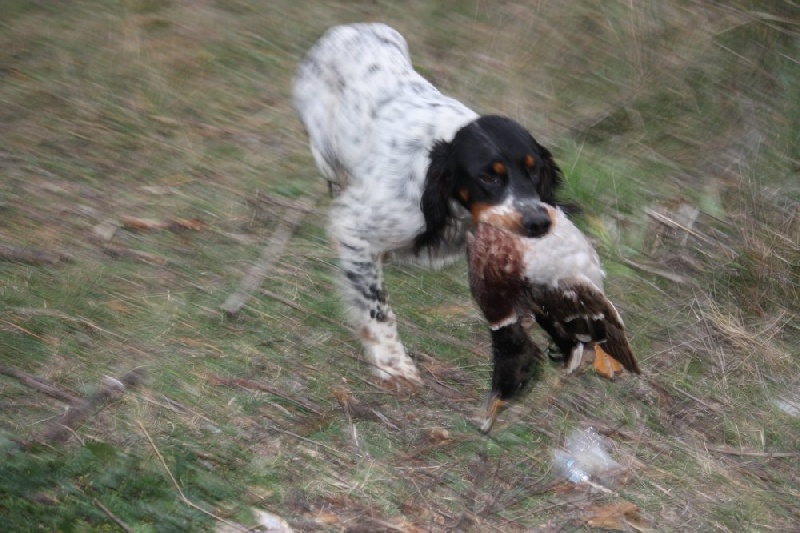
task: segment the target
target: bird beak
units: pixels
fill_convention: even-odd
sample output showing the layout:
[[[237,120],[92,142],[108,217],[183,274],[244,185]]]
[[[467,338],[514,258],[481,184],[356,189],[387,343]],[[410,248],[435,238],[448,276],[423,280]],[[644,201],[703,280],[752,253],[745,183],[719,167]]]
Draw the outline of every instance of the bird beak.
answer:
[[[482,432],[487,433],[490,431],[501,408],[504,406],[505,402],[499,398],[498,393],[492,393],[488,399],[486,414],[480,428]]]

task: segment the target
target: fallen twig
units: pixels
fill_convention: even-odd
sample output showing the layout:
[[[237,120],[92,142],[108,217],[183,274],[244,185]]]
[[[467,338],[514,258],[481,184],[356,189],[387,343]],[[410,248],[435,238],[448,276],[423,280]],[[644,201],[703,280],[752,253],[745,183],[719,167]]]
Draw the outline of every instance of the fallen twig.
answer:
[[[309,402],[291,397],[286,395],[270,385],[252,380],[240,378],[214,378],[210,381],[212,385],[223,385],[240,387],[246,389],[262,391],[279,397],[302,408],[303,409],[321,417],[325,414],[318,408]]]
[[[731,448],[720,446],[706,446],[707,450],[724,454],[748,457],[775,458],[789,458],[800,457],[800,452],[763,452],[752,450],[738,450]]]
[[[484,355],[483,352],[471,344],[458,338],[447,335],[434,330],[426,330],[412,322],[401,319],[400,324],[401,329],[410,329],[425,335],[429,335],[436,340],[442,342],[446,342],[455,347],[467,350],[472,353],[478,355]],[[267,289],[261,288],[261,293],[302,313],[325,322],[345,331],[352,332],[352,329],[344,323],[315,312],[309,308]]]
[[[103,248],[103,252],[112,257],[116,258],[131,259],[147,263],[162,265],[169,263],[168,259],[157,255],[121,246],[107,244]]]
[[[109,377],[104,378],[105,385],[101,390],[92,394],[82,402],[70,408],[64,416],[55,420],[39,439],[34,439],[41,442],[54,443],[64,442],[71,435],[74,428],[90,416],[94,411],[120,397],[128,388],[136,386],[144,380],[144,369],[137,368],[118,379]]]
[[[112,512],[101,502],[97,499],[92,499],[93,503],[102,511],[121,529],[127,533],[132,533],[135,531],[120,519]]]
[[[430,327],[426,328],[408,320],[398,319],[398,324],[401,330],[406,329],[415,331],[422,335],[427,336],[434,340],[447,344],[453,347],[461,349],[478,356],[484,357],[487,354],[472,343],[442,332]]]
[[[63,254],[36,249],[0,244],[0,260],[36,265],[54,265],[66,261],[70,261],[69,257]]]
[[[156,455],[178,493],[180,498],[184,504],[216,520],[241,531],[249,531],[249,529],[237,523],[231,522],[201,507],[188,499],[182,490],[176,479],[171,472],[164,459],[160,451],[141,421],[137,420],[139,426],[143,432]]]
[[[93,322],[81,316],[70,316],[62,311],[46,308],[26,308],[14,307],[8,309],[11,313],[30,317],[33,316],[42,316],[56,318],[62,320],[79,324],[87,327],[92,330],[111,335],[119,339],[123,339],[122,336],[107,330],[99,326]]]
[[[723,247],[728,251],[727,247],[718,242],[715,241],[696,230],[681,223],[653,209],[645,208],[645,213],[656,221],[665,225],[679,230],[698,239],[702,242],[709,245]]]
[[[265,295],[298,311],[308,316],[310,316],[325,322],[345,331],[351,332],[352,329],[342,322],[332,319],[324,315],[318,313],[300,304],[271,291],[263,288],[259,291]]]
[[[175,218],[162,220],[158,219],[124,216],[120,218],[121,225],[127,229],[137,231],[166,229],[175,232],[186,230],[198,231],[203,229],[207,226],[204,222],[198,219],[191,219]]]
[[[286,208],[280,224],[276,227],[263,249],[260,257],[256,263],[252,265],[235,292],[229,296],[221,306],[222,311],[230,317],[235,317],[241,310],[254,292],[260,286],[268,271],[278,259],[287,245],[294,231],[301,223],[308,211],[308,209]]]
[[[315,206],[310,206],[305,203],[284,198],[270,195],[262,192],[258,192],[255,199],[261,203],[304,212],[306,215],[319,213]]]
[[[384,424],[391,429],[398,431],[401,430],[396,423],[391,420],[385,415],[379,411],[362,403],[353,397],[352,393],[348,390],[342,387],[335,387],[333,393],[349,420],[355,419],[359,419],[371,421],[378,421]]]
[[[350,435],[353,442],[354,447],[360,451],[365,452],[362,448],[358,435],[357,429],[353,421],[353,418],[351,412],[351,396],[350,392],[338,386],[333,392],[343,411],[350,431]]]
[[[277,424],[270,420],[271,421],[267,425],[276,431],[292,437],[301,441],[318,447],[326,451],[333,456],[352,463],[352,457],[349,455],[337,449],[327,445],[278,426]]]
[[[78,402],[79,398],[67,392],[57,388],[47,383],[42,379],[14,368],[3,365],[0,365],[0,374],[15,378],[25,385],[38,391],[64,402],[72,404]]]
[[[684,276],[661,269],[641,264],[625,258],[622,263],[636,270],[663,278],[675,283],[682,284],[687,284],[690,280]]]
[[[720,413],[722,412],[722,407],[713,405],[679,388],[675,382],[672,383],[672,388],[678,392],[688,397],[694,401],[712,411]]]
[[[277,294],[267,289],[262,288],[260,292],[265,295],[294,309],[299,311],[305,315],[310,316],[327,323],[347,332],[352,333],[352,328],[343,323],[318,313],[298,303]],[[355,378],[370,386],[375,387],[383,391],[386,389],[375,383],[363,379],[356,375]],[[370,364],[368,361],[348,352],[348,356],[362,363]]]

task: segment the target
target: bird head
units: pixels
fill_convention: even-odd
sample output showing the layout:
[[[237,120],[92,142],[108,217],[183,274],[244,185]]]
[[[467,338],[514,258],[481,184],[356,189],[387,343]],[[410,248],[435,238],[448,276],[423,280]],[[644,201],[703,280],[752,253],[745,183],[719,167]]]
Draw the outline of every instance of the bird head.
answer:
[[[472,295],[491,327],[498,327],[516,320],[515,302],[524,285],[524,273],[523,254],[519,239],[508,231],[488,223],[480,223],[468,240],[469,283]]]

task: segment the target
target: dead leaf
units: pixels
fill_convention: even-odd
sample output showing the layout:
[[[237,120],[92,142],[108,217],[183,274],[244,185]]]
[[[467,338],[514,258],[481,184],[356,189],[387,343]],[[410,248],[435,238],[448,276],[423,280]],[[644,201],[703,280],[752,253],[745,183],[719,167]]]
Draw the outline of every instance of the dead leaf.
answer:
[[[146,230],[163,229],[168,227],[168,223],[159,219],[137,217],[123,216],[121,218],[121,222],[124,227],[131,230]]]
[[[324,510],[320,510],[314,515],[313,519],[317,524],[324,525],[332,525],[339,524],[340,520],[338,516],[328,511]]]
[[[638,506],[628,501],[621,501],[621,502],[603,505],[599,505],[589,508],[585,515],[586,522],[589,526],[608,530],[619,531],[627,530],[631,527],[638,530],[642,530],[643,525]]]
[[[396,531],[404,533],[420,533],[424,532],[414,524],[408,520],[404,518],[395,519],[386,521],[378,521],[380,523],[393,531]]]
[[[340,405],[344,408],[348,408],[351,402],[352,393],[347,389],[343,387],[334,387],[333,393]]]
[[[107,303],[109,309],[110,309],[116,313],[123,314],[127,314],[131,311],[130,307],[124,302],[120,300],[112,300]]]
[[[198,219],[190,219],[176,218],[178,219],[173,219],[168,222],[168,228],[173,231],[180,230],[185,230],[198,231],[206,228],[208,226],[204,222]]]
[[[206,228],[207,224],[201,220],[195,218],[191,219],[178,218],[163,220],[151,218],[124,216],[120,218],[122,226],[130,230],[138,231],[167,229],[171,231],[176,231],[187,230],[198,231]]]
[[[427,435],[428,439],[432,442],[440,443],[449,441],[450,439],[449,431],[445,428],[438,427],[434,427],[427,430]]]

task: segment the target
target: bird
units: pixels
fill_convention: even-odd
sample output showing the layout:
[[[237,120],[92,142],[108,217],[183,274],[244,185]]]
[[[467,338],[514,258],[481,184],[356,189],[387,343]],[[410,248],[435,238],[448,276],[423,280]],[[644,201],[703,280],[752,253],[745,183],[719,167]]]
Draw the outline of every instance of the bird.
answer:
[[[552,222],[546,235],[533,238],[524,237],[490,223],[478,224],[468,240],[469,290],[488,323],[491,332],[493,363],[492,380],[487,409],[480,428],[484,431],[491,429],[498,412],[505,402],[515,397],[540,375],[544,356],[525,331],[522,319],[532,316],[560,350],[567,372],[572,373],[579,366],[586,348],[595,350],[595,369],[609,377],[622,367],[634,374],[642,373],[628,341],[623,320],[603,289],[605,275],[597,253],[587,238],[567,216],[561,207],[547,207]]]
[[[293,82],[293,105],[307,133],[312,158],[323,177],[339,191],[331,206],[327,231],[339,258],[340,291],[353,332],[362,343],[367,362],[382,383],[416,387],[422,383],[419,370],[398,335],[397,316],[390,305],[383,279],[383,266],[386,260],[438,268],[463,260],[467,229],[486,220],[527,238],[546,234],[551,222],[546,205],[557,205],[555,194],[561,182],[561,172],[549,151],[516,119],[498,115],[481,115],[454,98],[446,96],[413,69],[406,40],[396,30],[382,23],[359,23],[332,27],[309,49],[298,67]]]

